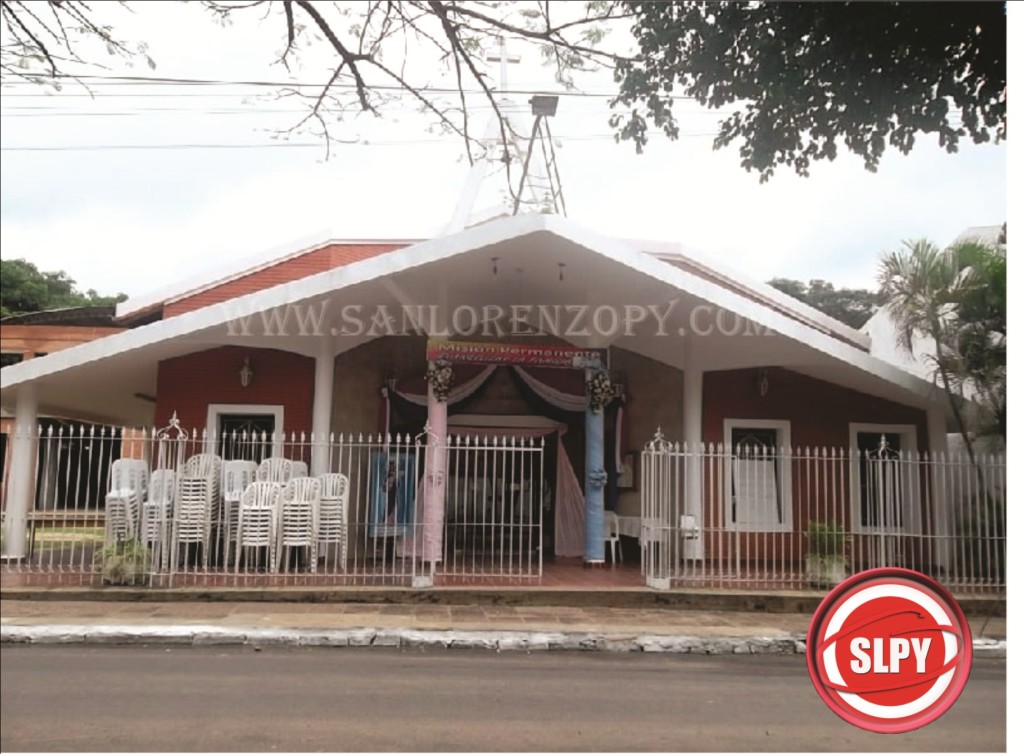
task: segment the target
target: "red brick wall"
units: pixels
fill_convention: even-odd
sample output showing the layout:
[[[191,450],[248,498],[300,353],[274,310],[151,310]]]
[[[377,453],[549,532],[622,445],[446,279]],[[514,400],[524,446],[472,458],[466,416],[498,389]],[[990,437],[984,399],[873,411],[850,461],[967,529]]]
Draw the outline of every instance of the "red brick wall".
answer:
[[[263,404],[284,406],[284,432],[309,432],[311,428],[315,359],[277,350],[244,348],[231,346],[212,349],[162,361],[159,366],[157,385],[156,424],[163,426],[175,410],[183,428],[200,432],[206,427],[209,404]],[[239,372],[247,355],[254,374],[251,385],[242,388]]]
[[[164,310],[164,318],[173,316],[299,279],[404,247],[406,244],[333,244],[273,265],[168,304]]]
[[[768,368],[767,372],[769,387],[767,395],[762,397],[757,390],[758,369],[746,369],[705,373],[703,380],[703,439],[708,442],[724,442],[724,419],[744,419],[787,420],[791,422],[791,442],[794,447],[812,447],[847,448],[849,444],[849,423],[913,424],[917,426],[917,447],[919,451],[927,450],[927,425],[924,411],[844,388],[781,368]]]
[[[794,449],[827,448],[831,450],[848,449],[850,423],[904,424],[917,425],[917,451],[927,450],[927,419],[924,411],[854,391],[781,368],[768,368],[768,395],[760,396],[757,387],[758,369],[711,372],[704,374],[703,437],[706,442],[724,443],[724,419],[786,420],[790,422],[790,440]],[[851,531],[848,462],[836,462],[828,468],[838,481],[824,482],[811,463],[794,461],[791,467],[793,531],[789,533],[723,531],[726,527],[724,507],[729,504],[708,489],[704,503],[704,525],[718,530],[705,534],[705,557],[727,561],[770,561],[799,570],[806,547],[804,532],[810,519],[836,518]],[[907,565],[920,568],[927,566],[927,552],[907,552]],[[723,461],[705,463],[705,479],[718,479],[723,472]],[[862,548],[861,538],[855,535],[851,547]],[[927,490],[927,481],[923,474],[917,489]],[[922,493],[920,502],[924,505],[926,496]],[[926,514],[924,528],[928,528]]]

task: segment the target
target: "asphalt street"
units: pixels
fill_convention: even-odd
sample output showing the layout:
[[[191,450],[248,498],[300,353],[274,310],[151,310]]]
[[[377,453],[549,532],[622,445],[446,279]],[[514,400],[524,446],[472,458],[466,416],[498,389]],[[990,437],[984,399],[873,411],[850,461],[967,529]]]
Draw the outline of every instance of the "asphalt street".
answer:
[[[952,710],[935,723],[905,735],[886,736],[859,731],[836,717],[816,695],[808,679],[803,656],[714,656],[555,652],[534,653],[366,648],[104,646],[4,646],[0,652],[0,748],[4,751],[509,751],[685,751],[689,750],[894,751],[994,751],[1006,749],[1006,676],[1004,660],[976,660],[970,683]]]

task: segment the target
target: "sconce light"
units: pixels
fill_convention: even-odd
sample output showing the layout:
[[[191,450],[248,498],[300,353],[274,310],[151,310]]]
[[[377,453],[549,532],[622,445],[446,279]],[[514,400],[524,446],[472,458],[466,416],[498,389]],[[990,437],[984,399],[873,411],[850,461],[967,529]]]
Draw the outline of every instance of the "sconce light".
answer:
[[[765,368],[761,368],[758,372],[757,381],[756,381],[758,393],[761,397],[765,397],[767,395],[769,388],[769,383],[767,371]]]
[[[494,277],[498,277],[498,262],[501,257],[491,257],[492,265],[492,272]]]
[[[566,265],[563,263],[558,263],[559,273],[559,282],[564,282],[564,273]]]
[[[253,376],[253,371],[250,366],[249,357],[247,356],[243,359],[243,364],[239,372],[240,379],[242,387],[247,387],[251,384]]]

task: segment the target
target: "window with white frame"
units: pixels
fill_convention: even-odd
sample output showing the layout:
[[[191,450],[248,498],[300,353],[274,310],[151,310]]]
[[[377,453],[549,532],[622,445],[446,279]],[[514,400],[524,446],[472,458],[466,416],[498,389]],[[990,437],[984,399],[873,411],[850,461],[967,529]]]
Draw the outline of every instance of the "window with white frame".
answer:
[[[916,427],[911,425],[850,424],[850,447],[853,454],[851,474],[851,491],[852,517],[855,531],[894,531],[908,528],[912,488],[910,456],[916,452]]]
[[[790,444],[790,425],[788,421],[730,419],[725,421],[725,438],[730,451],[726,464],[726,521],[729,528],[745,531],[790,531],[792,527],[792,500],[790,478],[790,460],[787,455]]]
[[[280,405],[226,404],[209,404],[207,419],[207,435],[209,439],[209,451],[217,454],[226,460],[253,460],[259,462],[266,457],[282,455],[283,446],[284,408]]]

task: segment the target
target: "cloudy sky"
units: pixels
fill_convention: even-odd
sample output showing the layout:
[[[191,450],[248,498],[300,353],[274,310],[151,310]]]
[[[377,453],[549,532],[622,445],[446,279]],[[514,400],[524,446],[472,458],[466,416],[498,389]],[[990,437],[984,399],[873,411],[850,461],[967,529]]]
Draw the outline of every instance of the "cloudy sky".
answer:
[[[429,132],[410,102],[394,104],[379,118],[361,117],[338,124],[336,134],[355,143],[337,146],[325,161],[323,144],[308,134],[278,137],[303,115],[297,103],[274,98],[274,87],[243,86],[233,81],[284,81],[290,74],[274,62],[283,41],[279,24],[237,23],[225,29],[209,21],[196,6],[144,4],[121,27],[148,41],[157,69],[136,65],[134,75],[219,80],[218,85],[127,85],[107,81],[93,84],[94,97],[72,84],[50,95],[36,86],[4,86],[1,114],[3,156],[0,162],[0,213],[3,258],[25,257],[44,270],[65,269],[84,289],[140,295],[178,279],[225,266],[271,247],[314,235],[359,238],[429,237],[440,231],[452,213],[468,170],[459,138]],[[951,156],[925,138],[909,156],[888,152],[876,174],[866,172],[858,159],[842,153],[834,163],[813,164],[811,178],[799,178],[783,169],[766,185],[740,168],[737,150],[711,150],[717,116],[684,101],[676,108],[683,136],[675,143],[656,135],[643,156],[612,139],[605,96],[614,92],[610,77],[580,80],[583,96],[563,97],[551,127],[560,144],[558,159],[570,219],[613,235],[676,241],[757,277],[824,278],[840,285],[873,286],[879,256],[907,239],[926,237],[946,244],[968,226],[1000,224],[1007,219],[1007,146],[967,145]],[[523,92],[554,89],[554,81],[525,54],[523,63],[510,69],[510,89]],[[315,62],[294,74],[307,81],[323,81]],[[486,107],[474,103],[479,131],[486,125]],[[524,107],[529,94],[511,96]]]

